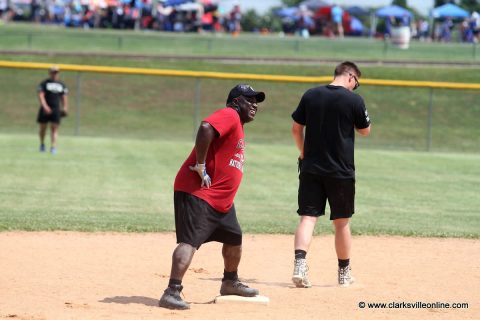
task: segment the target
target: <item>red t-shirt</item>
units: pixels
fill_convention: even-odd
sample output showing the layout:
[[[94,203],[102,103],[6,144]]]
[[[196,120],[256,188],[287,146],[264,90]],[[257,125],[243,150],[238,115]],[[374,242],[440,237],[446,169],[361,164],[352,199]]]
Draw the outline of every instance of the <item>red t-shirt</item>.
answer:
[[[207,172],[211,178],[211,188],[201,187],[201,180],[197,172],[191,171],[188,167],[196,165],[196,158],[195,147],[182,166],[177,174],[174,185],[174,190],[189,193],[204,200],[208,203],[216,210],[223,213],[227,213],[233,204],[234,198],[239,187],[243,175],[244,155],[244,130],[238,114],[234,109],[227,107],[215,112],[202,121],[208,122],[218,132],[219,136],[212,141],[207,154],[206,163],[206,168]]]

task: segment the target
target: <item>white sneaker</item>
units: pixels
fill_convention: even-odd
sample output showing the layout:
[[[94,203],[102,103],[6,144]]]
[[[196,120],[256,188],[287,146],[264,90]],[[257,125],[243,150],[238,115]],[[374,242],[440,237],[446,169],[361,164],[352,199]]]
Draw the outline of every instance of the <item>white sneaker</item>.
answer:
[[[342,268],[339,267],[338,272],[338,284],[342,287],[347,287],[354,283],[355,279],[354,278],[351,274],[351,267],[349,266]]]
[[[297,288],[307,288],[311,287],[311,283],[308,279],[308,267],[306,261],[306,259],[295,259],[294,264],[294,269],[292,279],[293,282]]]

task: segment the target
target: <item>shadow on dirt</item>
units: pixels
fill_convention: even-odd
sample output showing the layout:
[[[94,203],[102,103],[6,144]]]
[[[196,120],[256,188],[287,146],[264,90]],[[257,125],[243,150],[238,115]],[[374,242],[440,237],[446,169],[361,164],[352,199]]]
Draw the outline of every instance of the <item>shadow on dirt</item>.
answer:
[[[148,306],[158,306],[158,298],[156,299],[148,297],[140,296],[116,296],[114,297],[108,297],[101,300],[98,302],[107,303],[128,304],[140,304]]]

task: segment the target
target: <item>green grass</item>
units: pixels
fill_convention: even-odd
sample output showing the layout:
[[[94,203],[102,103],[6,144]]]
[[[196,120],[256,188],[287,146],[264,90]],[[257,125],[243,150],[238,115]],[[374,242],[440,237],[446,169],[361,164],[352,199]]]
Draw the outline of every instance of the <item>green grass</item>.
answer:
[[[151,232],[174,230],[172,195],[172,185],[176,172],[192,147],[192,142],[185,141],[120,139],[83,137],[79,138],[60,136],[59,155],[42,154],[37,151],[37,137],[33,135],[0,134],[2,153],[0,160],[0,230],[58,230]],[[379,234],[421,236],[480,238],[480,232],[480,155],[371,150],[362,148],[356,151],[357,177],[357,192],[356,213],[351,224],[354,234]],[[249,143],[246,152],[247,159],[244,180],[236,199],[238,215],[244,231],[250,233],[294,233],[298,218],[295,212],[297,186],[296,157],[297,153],[293,145],[281,145]],[[331,233],[331,225],[327,218],[319,219],[316,234]],[[247,142],[256,135],[248,129]],[[256,126],[255,122],[247,126],[252,128]]]
[[[66,118],[61,127],[60,152],[57,156],[38,153],[35,120],[37,109],[36,86],[46,76],[45,71],[0,69],[0,144],[2,151],[0,162],[0,230],[172,231],[173,229],[172,184],[176,171],[191,149],[196,122],[223,105],[228,91],[238,81],[202,80],[199,119],[194,119],[195,80],[169,77],[125,76],[82,73],[78,92],[76,73],[62,72],[62,77],[70,89],[70,117]],[[358,91],[364,98],[373,121],[371,137],[357,139],[357,212],[352,225],[354,234],[380,234],[479,238],[480,232],[480,162],[479,91],[433,90],[432,152],[409,152],[426,148],[429,89],[362,86]],[[398,59],[471,62],[471,47],[463,45],[425,44],[415,43],[409,51],[389,50],[383,57],[383,43],[369,40],[349,39],[338,41],[317,38],[308,40],[267,38],[249,35],[238,38],[107,31],[88,31],[9,25],[0,26],[0,49],[26,49],[28,32],[33,32],[32,49],[93,52],[115,52],[119,37],[123,37],[122,51],[132,53],[171,54],[200,54],[351,59]],[[254,87],[267,92],[267,101],[261,105],[255,122],[247,126],[247,165],[243,184],[237,197],[236,205],[244,231],[256,233],[293,233],[298,219],[295,213],[297,188],[296,153],[290,134],[291,114],[304,91],[312,85],[263,82],[251,82]],[[192,60],[132,59],[98,57],[93,53],[86,57],[56,56],[0,55],[2,60],[234,72],[315,76],[331,74],[335,64],[295,65],[226,64]],[[463,68],[364,66],[360,65],[365,78],[465,82],[480,83],[479,67]],[[325,218],[318,223],[316,233],[331,233],[331,223]],[[79,106],[79,137],[74,137],[77,101]]]
[[[295,37],[263,36],[248,34],[233,38],[227,34],[215,35],[179,34],[166,33],[104,30],[92,30],[66,29],[62,27],[51,27],[28,24],[6,24],[0,26],[0,49],[64,51],[83,52],[113,52],[182,55],[195,55],[279,57],[353,59],[394,60],[425,61],[480,62],[480,50],[471,44],[455,43],[451,44],[412,42],[410,50],[400,50],[390,45],[386,47],[383,40],[346,38],[342,40],[334,40],[321,37],[315,37],[308,39],[302,39]]]

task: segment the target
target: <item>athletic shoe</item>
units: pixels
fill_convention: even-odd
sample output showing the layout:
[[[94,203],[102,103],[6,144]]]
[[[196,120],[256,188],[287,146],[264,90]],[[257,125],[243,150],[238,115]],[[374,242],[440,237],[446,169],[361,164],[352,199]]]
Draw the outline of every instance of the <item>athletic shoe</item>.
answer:
[[[41,152],[45,152],[46,151],[45,144],[41,144],[39,150]]]
[[[164,308],[181,310],[190,309],[190,305],[183,300],[180,296],[181,290],[182,292],[183,286],[181,285],[172,285],[168,287],[167,288],[159,301],[159,307],[163,307]]]
[[[307,288],[311,287],[311,283],[308,279],[308,266],[306,260],[307,259],[295,259],[294,264],[294,269],[292,279],[293,282],[297,288]]]
[[[343,268],[339,267],[338,272],[338,284],[342,287],[347,287],[354,283],[354,277],[352,277],[351,272],[351,267],[349,266]]]
[[[259,292],[257,289],[251,288],[241,282],[237,279],[238,280],[222,280],[222,286],[221,284],[220,294],[223,295],[235,295],[247,297],[253,297],[259,294]]]
[[[57,149],[55,147],[51,147],[50,149],[50,153],[53,155],[57,154]]]

